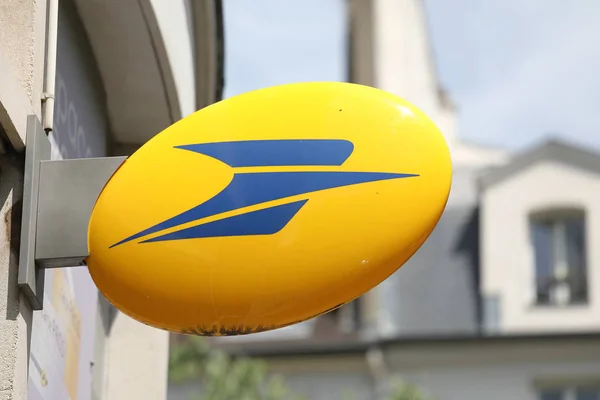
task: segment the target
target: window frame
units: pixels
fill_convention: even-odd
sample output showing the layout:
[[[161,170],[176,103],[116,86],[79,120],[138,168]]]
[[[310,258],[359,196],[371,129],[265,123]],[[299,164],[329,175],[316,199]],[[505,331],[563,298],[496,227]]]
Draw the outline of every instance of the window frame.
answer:
[[[588,306],[590,302],[589,264],[588,227],[587,213],[583,207],[555,207],[531,212],[528,217],[529,243],[532,256],[533,280],[533,303],[535,307],[562,308]],[[545,224],[551,226],[552,244],[550,260],[553,278],[549,279],[548,300],[542,301],[539,294],[540,286],[540,279],[538,275],[537,254],[534,232],[535,224]],[[568,273],[574,268],[568,264],[568,249],[566,232],[568,220],[581,220],[583,239],[583,251],[581,255],[583,259],[581,276]],[[574,286],[573,279],[579,279],[583,281],[583,298],[573,300],[572,290]],[[567,291],[567,300],[560,301],[560,290]],[[557,256],[562,262],[553,260]],[[565,268],[561,270],[560,264]]]

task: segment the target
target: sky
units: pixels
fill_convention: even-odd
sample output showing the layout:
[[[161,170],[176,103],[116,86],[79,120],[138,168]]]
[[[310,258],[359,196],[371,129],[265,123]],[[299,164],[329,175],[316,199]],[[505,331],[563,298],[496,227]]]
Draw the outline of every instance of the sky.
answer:
[[[449,91],[459,110],[459,135],[466,141],[518,151],[549,137],[558,138],[600,150],[600,0],[425,0],[430,36],[440,83]],[[225,93],[227,97],[254,89],[286,83],[318,80],[345,81],[345,0],[224,0],[226,32],[226,84]]]

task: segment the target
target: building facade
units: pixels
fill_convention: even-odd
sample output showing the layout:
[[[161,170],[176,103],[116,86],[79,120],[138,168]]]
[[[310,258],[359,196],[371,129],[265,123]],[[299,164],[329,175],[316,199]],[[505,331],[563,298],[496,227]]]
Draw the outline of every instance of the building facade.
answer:
[[[150,138],[181,118],[220,99],[223,83],[223,20],[220,0],[181,0],[85,1],[81,0],[19,1],[6,0],[0,7],[0,215],[0,399],[162,399],[166,398],[169,336],[166,332],[148,327],[118,312],[98,293],[85,267],[45,270],[44,310],[34,311],[17,286],[23,184],[24,152],[27,144],[28,116],[34,116],[38,128],[45,127],[52,146],[52,159],[100,157],[130,154]],[[53,122],[49,121],[42,103],[47,98],[54,99]],[[44,93],[50,86],[44,80],[55,75],[54,93]],[[56,58],[52,57],[52,37],[56,37]],[[52,23],[56,11],[58,25]]]
[[[600,231],[597,200],[600,181],[600,154],[551,139],[517,155],[468,143],[460,138],[454,105],[437,80],[422,0],[348,0],[348,51],[349,81],[381,88],[407,99],[425,111],[445,135],[453,161],[453,184],[447,207],[436,229],[417,253],[395,274],[362,297],[338,310],[298,325],[254,335],[216,339],[212,343],[232,353],[268,359],[271,371],[283,373],[292,389],[310,399],[385,399],[396,379],[413,383],[436,400],[600,400],[600,319],[597,312],[600,295],[600,258],[593,244]],[[186,398],[193,386],[170,388],[173,400]]]

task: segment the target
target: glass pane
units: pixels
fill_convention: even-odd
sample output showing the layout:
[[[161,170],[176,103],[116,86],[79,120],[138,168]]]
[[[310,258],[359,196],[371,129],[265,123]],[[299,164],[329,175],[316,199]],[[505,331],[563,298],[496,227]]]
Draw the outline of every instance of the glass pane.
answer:
[[[569,271],[569,282],[571,287],[572,301],[576,302],[587,301],[586,265],[585,244],[585,224],[583,218],[569,219],[565,224],[566,235],[567,260]]]
[[[576,395],[576,400],[600,400],[600,389],[578,389]]]
[[[567,258],[569,267],[576,270],[585,270],[585,230],[583,218],[578,218],[576,219],[571,219],[566,222]]]
[[[566,400],[564,394],[564,390],[557,389],[553,389],[551,390],[545,390],[541,391],[539,396],[539,400]]]
[[[531,226],[532,242],[534,251],[537,288],[537,301],[541,303],[547,303],[550,299],[550,291],[552,283],[553,270],[553,266],[552,225],[538,221],[532,221]]]

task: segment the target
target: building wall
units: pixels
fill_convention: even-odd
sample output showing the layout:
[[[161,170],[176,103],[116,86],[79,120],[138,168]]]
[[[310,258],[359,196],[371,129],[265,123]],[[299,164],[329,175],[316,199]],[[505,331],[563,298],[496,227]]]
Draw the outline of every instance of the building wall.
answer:
[[[34,0],[7,0],[0,3],[0,139],[2,143],[0,147],[0,399],[25,400],[27,390],[28,347],[31,328],[32,312],[26,300],[20,294],[16,286],[17,280],[23,174],[23,158],[17,154],[1,154],[9,148],[23,149],[25,143],[27,115],[34,113],[39,116],[41,111],[40,96],[42,89],[42,57],[45,38],[44,34],[46,1]]]
[[[482,252],[482,293],[485,298],[496,299],[498,312],[497,330],[504,333],[540,331],[567,331],[598,330],[600,325],[600,249],[594,245],[600,238],[600,176],[596,173],[561,163],[544,161],[533,165],[486,189],[482,196],[482,226],[481,230]],[[580,206],[586,211],[588,290],[590,295],[589,304],[563,307],[535,306],[535,270],[534,257],[529,237],[529,213],[564,206]]]
[[[0,50],[7,70],[1,72],[9,73],[11,77],[19,82],[27,98],[31,102],[34,111],[39,113],[41,105],[37,99],[41,98],[43,75],[43,57],[45,41],[45,25],[46,1],[40,0],[3,0],[0,6]]]

